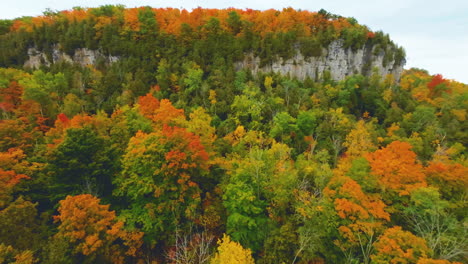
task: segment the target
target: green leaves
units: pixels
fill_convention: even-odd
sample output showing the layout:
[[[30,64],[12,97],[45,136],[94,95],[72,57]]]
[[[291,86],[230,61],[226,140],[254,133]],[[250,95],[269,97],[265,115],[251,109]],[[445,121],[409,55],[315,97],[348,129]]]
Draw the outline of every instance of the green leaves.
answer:
[[[204,175],[208,168],[208,156],[200,142],[199,137],[183,128],[165,126],[161,129],[149,134],[138,132],[131,140],[122,161],[123,171],[113,180],[117,187],[115,194],[124,197],[128,201],[129,207],[125,214],[130,225],[142,225],[142,229],[147,235],[147,239],[152,243],[169,239],[168,235],[181,225],[187,224],[187,220],[193,221],[198,217],[200,204],[200,190],[196,180]]]

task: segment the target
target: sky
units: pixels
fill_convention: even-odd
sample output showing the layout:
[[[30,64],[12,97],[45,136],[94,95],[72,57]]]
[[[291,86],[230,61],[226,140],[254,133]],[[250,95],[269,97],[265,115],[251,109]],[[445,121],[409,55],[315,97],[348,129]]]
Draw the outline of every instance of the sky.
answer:
[[[390,35],[391,39],[406,50],[407,60],[405,68],[417,67],[428,70],[432,74],[442,74],[445,78],[457,80],[468,84],[468,0],[360,0],[266,0],[239,0],[235,1],[217,0],[194,1],[190,0],[173,0],[169,1],[151,0],[12,0],[1,0],[0,19],[10,19],[23,16],[40,16],[45,9],[60,10],[70,9],[75,6],[88,7],[95,7],[107,4],[122,4],[128,7],[144,6],[184,8],[190,10],[197,7],[212,8],[226,8],[230,7],[259,9],[263,10],[272,8],[277,9],[288,7],[305,10],[317,11],[323,8],[329,12],[347,17],[355,17],[360,24],[366,25],[373,31],[381,30]]]

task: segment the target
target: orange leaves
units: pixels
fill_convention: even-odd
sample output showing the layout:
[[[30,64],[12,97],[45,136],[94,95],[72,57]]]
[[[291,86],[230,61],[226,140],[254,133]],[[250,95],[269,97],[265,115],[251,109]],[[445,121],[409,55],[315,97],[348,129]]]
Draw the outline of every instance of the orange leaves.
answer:
[[[21,149],[14,149],[12,148],[5,152],[0,152],[0,208],[4,206],[9,199],[14,186],[18,184],[22,179],[29,179],[31,178],[24,174],[29,174],[38,168],[38,164],[34,163],[30,163],[25,160],[26,156]]]
[[[76,245],[76,251],[86,255],[91,255],[102,249],[109,247],[115,240],[119,238],[125,241],[124,244],[132,246],[127,253],[131,255],[135,255],[135,251],[141,244],[141,239],[144,233],[138,232],[129,232],[123,229],[123,222],[117,221],[115,212],[109,210],[109,205],[101,205],[99,199],[89,194],[83,194],[75,196],[68,196],[63,200],[59,202],[60,205],[58,211],[60,215],[54,216],[54,222],[60,222],[58,236],[62,236],[68,239],[72,243]]]
[[[168,172],[180,169],[185,170],[191,168],[200,167],[204,169],[208,168],[207,162],[209,157],[200,141],[199,137],[183,128],[176,127],[172,127],[165,125],[162,130],[162,134],[165,141],[174,147],[166,153],[165,158],[168,163],[162,167],[168,169]]]
[[[429,96],[432,97],[436,96],[440,96],[441,88],[442,86],[446,86],[448,84],[447,80],[444,79],[441,74],[437,74],[433,76],[431,81],[427,84],[427,86],[430,92],[429,91]]]
[[[138,19],[138,15],[141,8],[129,8],[124,10],[124,27],[126,30],[133,31],[139,31],[140,29],[140,22]]]
[[[171,102],[167,99],[163,99],[160,101],[149,93],[145,96],[141,96],[139,99],[140,112],[146,117],[150,119],[158,125],[162,125],[166,124],[173,125],[179,124],[185,120],[185,117],[183,109],[178,109],[173,106]]]
[[[299,36],[309,36],[328,27],[333,28],[338,35],[344,28],[355,27],[346,18],[338,17],[334,18],[325,16],[317,13],[304,10],[296,10],[292,8],[285,8],[282,10],[271,9],[262,11],[249,9],[236,9],[232,8],[224,9],[206,9],[198,7],[190,11],[184,9],[172,8],[155,8],[149,9],[154,15],[158,25],[158,29],[168,34],[180,35],[182,24],[189,25],[192,29],[203,31],[203,27],[211,18],[215,18],[219,20],[221,29],[229,32],[229,12],[236,12],[239,16],[240,24],[250,24],[253,31],[263,36],[269,33],[282,33],[292,31],[296,31]],[[27,19],[25,18],[15,20],[10,30],[14,32],[24,30],[31,32],[33,28],[43,25],[65,20],[70,23],[79,22],[88,19],[96,21],[95,29],[98,31],[96,35],[101,36],[103,28],[108,25],[122,20],[122,30],[127,32],[132,31],[136,32],[140,31],[143,23],[140,18],[141,12],[145,7],[122,9],[114,8],[112,15],[95,12],[97,8],[80,8],[62,11],[55,16],[41,16]],[[238,35],[243,33],[240,28],[230,33]],[[368,32],[368,38],[372,37],[372,32]]]
[[[410,144],[405,142],[395,141],[386,147],[369,154],[365,156],[371,167],[371,173],[377,177],[381,187],[385,190],[387,189],[395,191],[400,195],[407,195],[414,189],[426,186],[426,180],[422,165],[417,162],[415,153],[410,149],[412,148]]]
[[[19,106],[22,100],[21,97],[23,93],[23,88],[15,81],[11,81],[8,87],[6,88],[0,88],[0,109],[1,109],[6,112],[10,112],[12,111]]]
[[[463,264],[460,262],[451,262],[447,260],[443,259],[436,259],[420,258],[417,263],[418,264]]]
[[[152,119],[155,111],[160,107],[160,104],[158,99],[154,97],[151,93],[148,93],[148,94],[144,96],[140,96],[138,101],[139,107],[140,112],[146,117]]]
[[[367,38],[370,39],[374,38],[375,37],[375,33],[371,31],[367,32]]]
[[[183,109],[178,109],[173,106],[171,102],[167,99],[163,99],[160,103],[160,107],[155,111],[153,120],[157,123],[164,124],[168,124],[177,123],[178,120],[184,120],[185,118]]]
[[[70,121],[68,117],[65,114],[61,113],[57,116],[57,120],[66,126],[68,125]]]
[[[354,221],[358,219],[364,220],[372,217],[377,219],[390,220],[390,215],[385,210],[386,205],[376,196],[369,195],[363,192],[360,185],[352,179],[346,176],[342,176],[340,177],[335,177],[324,191],[327,196],[334,199],[335,210],[340,218],[348,218]]]
[[[87,9],[79,8],[78,9],[68,10],[61,11],[60,14],[64,16],[68,21],[72,22],[76,21],[77,22],[83,21],[89,15],[87,14],[88,10]]]
[[[400,226],[396,226],[386,230],[383,235],[379,237],[378,241],[374,243],[376,254],[371,256],[373,263],[379,264],[390,263],[415,263],[421,257],[425,258],[430,253],[430,249],[428,248],[424,239],[416,236],[406,231],[402,230]]]
[[[352,219],[356,219],[355,215],[365,219],[369,218],[369,215],[365,209],[359,205],[350,201],[346,199],[338,198],[337,200],[336,198],[334,204],[338,214],[341,218],[345,218],[350,215]]]
[[[14,171],[10,170],[8,171],[1,168],[0,169],[0,208],[3,208],[8,202],[11,198],[10,196],[12,191],[13,187],[19,183],[21,179],[29,179],[29,177],[23,174],[18,174]]]
[[[430,183],[435,185],[440,188],[441,192],[450,196],[458,194],[462,194],[466,193],[466,188],[468,185],[468,168],[458,163],[447,164],[440,162],[430,162],[428,166],[425,168],[428,180]]]

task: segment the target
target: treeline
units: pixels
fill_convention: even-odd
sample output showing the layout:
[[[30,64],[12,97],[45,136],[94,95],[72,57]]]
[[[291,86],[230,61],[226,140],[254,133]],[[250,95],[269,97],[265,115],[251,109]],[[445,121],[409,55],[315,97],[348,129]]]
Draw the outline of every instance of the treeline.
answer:
[[[323,12],[313,13],[288,9],[282,11],[222,10],[196,9],[190,13],[173,9],[124,9],[118,6],[105,6],[100,8],[48,13],[43,17],[1,22],[2,42],[46,49],[57,43],[64,49],[69,38],[62,36],[71,28],[81,27],[91,38],[81,37],[76,47],[106,50],[122,44],[117,63],[82,66],[62,63],[32,71],[20,69],[20,57],[2,50],[2,64],[18,68],[0,68],[0,262],[11,263],[404,263],[432,264],[463,263],[467,261],[466,221],[467,169],[467,85],[416,69],[406,71],[398,84],[391,75],[382,78],[377,71],[368,77],[356,74],[338,82],[324,76],[323,80],[299,80],[271,73],[254,75],[247,71],[235,71],[232,65],[236,55],[227,51],[251,52],[252,46],[237,49],[236,45],[263,43],[271,36],[276,37],[309,28],[311,32],[300,33],[309,41],[329,31],[335,37],[343,38],[345,30],[364,30],[367,42],[379,37],[353,21]],[[328,26],[315,31],[308,19],[319,19]],[[237,30],[227,28],[234,16],[241,21]],[[184,22],[191,27],[192,37],[184,38]],[[50,35],[38,34],[39,30],[63,30]],[[209,23],[217,25],[219,31],[206,31]],[[45,37],[43,47],[31,36]],[[267,28],[256,24],[267,20]],[[115,29],[107,38],[103,33]],[[299,38],[290,41],[293,48]]]
[[[180,65],[187,60],[195,62],[209,72],[210,66],[221,63],[215,59],[221,58],[225,59],[224,65],[231,65],[235,61],[241,60],[247,52],[260,57],[263,65],[281,57],[288,58],[294,55],[298,47],[305,56],[319,56],[332,40],[343,39],[345,48],[359,49],[366,45],[375,46],[374,53],[385,52],[385,64],[394,61],[399,66],[404,58],[403,49],[398,47],[383,32],[372,32],[365,26],[359,25],[354,18],[346,18],[331,14],[323,10],[319,12],[299,11],[290,8],[279,11],[271,9],[266,11],[231,9],[207,9],[197,8],[190,12],[173,8],[159,9],[147,7],[125,9],[123,6],[102,6],[98,8],[79,8],[58,12],[48,11],[42,16],[0,21],[0,39],[4,47],[0,52],[0,66],[6,67],[23,64],[27,58],[27,48],[34,47],[46,53],[51,61],[53,45],[58,45],[61,50],[72,56],[77,48],[97,49],[108,55],[130,57],[130,70],[147,65],[144,69],[154,71],[162,58],[166,58],[173,65]]]

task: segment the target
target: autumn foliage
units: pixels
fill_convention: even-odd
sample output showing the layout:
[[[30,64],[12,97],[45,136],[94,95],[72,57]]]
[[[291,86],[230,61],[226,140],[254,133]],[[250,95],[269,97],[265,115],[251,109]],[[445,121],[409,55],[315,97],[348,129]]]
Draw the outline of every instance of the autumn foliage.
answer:
[[[375,244],[376,254],[371,256],[374,263],[416,263],[421,258],[426,258],[430,253],[430,251],[423,239],[416,236],[407,231],[402,230],[402,227],[396,226],[386,230]]]
[[[372,174],[378,178],[381,188],[397,192],[400,195],[408,195],[413,189],[426,186],[426,177],[424,173],[422,165],[416,160],[416,154],[411,151],[412,146],[405,142],[394,141],[384,148],[369,154],[366,157],[371,167]]]
[[[222,238],[218,240],[218,245],[217,252],[209,263],[214,264],[253,264],[254,261],[251,255],[251,251],[248,249],[244,249],[240,244],[236,242],[231,240],[225,233]]]
[[[114,251],[118,248],[112,244],[118,239],[122,239],[127,247],[125,254],[131,256],[135,256],[136,252],[141,245],[143,233],[139,232],[130,232],[123,229],[123,222],[117,220],[115,212],[109,210],[109,205],[104,205],[100,204],[100,199],[88,194],[73,196],[67,196],[67,198],[61,201],[58,211],[59,215],[54,216],[54,221],[59,223],[59,231],[57,236],[62,236],[68,239],[75,247],[75,252],[85,255],[91,255],[103,250],[111,250],[108,257],[112,258],[117,263],[123,263],[123,256],[119,256],[119,251]]]
[[[279,10],[180,8],[125,7],[120,4],[60,11],[46,10],[42,16],[0,20],[0,263],[62,263],[66,264],[113,263],[227,264],[232,263],[395,263],[434,264],[468,263],[466,255],[468,110],[467,85],[420,69],[399,70],[404,63],[405,51],[381,31],[374,32],[351,17],[347,18],[321,10],[317,12],[287,8]],[[305,62],[320,61],[331,54],[331,47],[352,56],[364,56],[364,67],[345,77],[320,68],[315,72],[301,70]],[[282,74],[275,65],[278,61],[306,75],[301,79]]]

